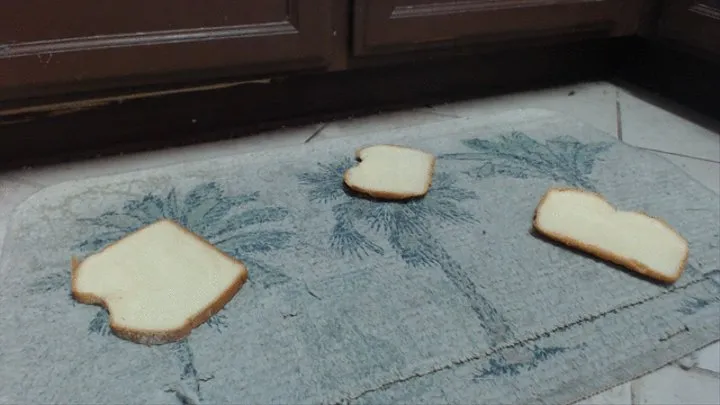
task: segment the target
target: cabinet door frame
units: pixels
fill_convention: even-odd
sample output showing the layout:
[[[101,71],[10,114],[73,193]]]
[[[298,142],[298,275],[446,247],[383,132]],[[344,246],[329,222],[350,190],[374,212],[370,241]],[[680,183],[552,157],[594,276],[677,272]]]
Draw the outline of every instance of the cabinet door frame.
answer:
[[[648,0],[461,0],[457,1],[443,0],[355,0],[353,54],[359,56],[417,50],[437,46],[452,46],[457,44],[491,42],[553,36],[595,34],[586,36],[612,36],[632,34],[636,29],[641,9]]]
[[[720,1],[716,0],[711,1],[705,0],[673,0],[664,2],[659,20],[657,33],[659,37],[673,41],[708,54],[715,58],[720,60]]]
[[[0,41],[0,99],[11,95],[70,91],[74,89],[92,90],[114,86],[180,81],[191,79],[250,76],[257,74],[269,74],[308,69],[325,69],[332,64],[335,50],[332,3],[336,0],[286,0],[287,14],[276,20],[253,23],[219,25],[172,29],[158,29],[141,32],[114,33],[101,35],[86,35],[64,38],[48,38],[25,41]],[[263,3],[243,0],[248,8]]]

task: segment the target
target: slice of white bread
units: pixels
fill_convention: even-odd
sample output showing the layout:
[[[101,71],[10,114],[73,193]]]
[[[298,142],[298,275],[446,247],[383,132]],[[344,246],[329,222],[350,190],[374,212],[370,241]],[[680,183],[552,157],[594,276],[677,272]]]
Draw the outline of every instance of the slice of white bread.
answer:
[[[423,196],[427,193],[431,185],[436,158],[432,154],[416,149],[393,145],[376,145],[360,149],[356,153],[356,158],[361,161],[358,165],[347,170],[344,175],[344,182],[351,189],[378,199],[400,200]]]
[[[689,250],[687,241],[665,222],[638,212],[618,211],[599,194],[573,189],[550,189],[541,200],[535,212],[533,227],[540,233],[563,244],[627,268],[631,270],[663,282],[672,283],[678,279],[684,270],[688,258]]]
[[[198,236],[171,220],[160,220],[129,235],[81,261],[73,257],[71,284],[72,296],[80,303],[101,305],[109,311],[111,330],[121,338],[141,344],[162,344],[180,340],[224,307],[236,294],[247,279],[248,273],[243,263],[225,254]]]

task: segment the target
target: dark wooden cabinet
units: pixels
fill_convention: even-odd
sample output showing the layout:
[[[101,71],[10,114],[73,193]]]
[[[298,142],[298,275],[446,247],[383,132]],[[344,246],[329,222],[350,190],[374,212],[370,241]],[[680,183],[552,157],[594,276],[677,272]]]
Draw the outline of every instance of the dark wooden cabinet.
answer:
[[[684,46],[694,48],[713,55],[720,58],[720,0],[673,0],[664,2],[658,23],[657,35],[662,38],[677,42]]]
[[[45,158],[54,159],[105,150],[162,146],[234,136],[290,125],[308,124],[390,108],[409,107],[580,81],[619,78],[659,92],[666,92],[717,115],[720,42],[720,0],[147,0],[3,0],[0,9],[0,165]]]
[[[578,37],[628,35],[634,30],[644,0],[420,0],[355,0],[353,54],[364,55],[470,42],[482,42],[524,39],[532,39],[544,36],[568,35]]]
[[[309,71],[337,71],[432,59],[437,56],[454,56],[573,42],[580,40],[635,36],[640,26],[651,26],[654,35],[720,54],[720,0],[241,0],[124,0],[4,0],[0,14],[0,102],[98,91],[111,92],[133,92],[142,87],[163,88],[243,80]]]
[[[87,84],[120,83],[124,80],[137,77],[168,77],[206,72],[223,73],[235,76],[327,66],[331,61],[333,34],[331,19],[331,5],[334,0],[209,0],[201,1],[183,0],[125,1],[103,0],[4,0],[0,14],[0,91],[61,87],[80,82]]]

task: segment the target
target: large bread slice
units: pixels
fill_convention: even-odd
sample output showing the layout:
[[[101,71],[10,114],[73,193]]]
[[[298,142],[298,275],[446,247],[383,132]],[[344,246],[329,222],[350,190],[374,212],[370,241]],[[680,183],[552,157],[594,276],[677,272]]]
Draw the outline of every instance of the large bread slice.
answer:
[[[169,220],[161,220],[130,234],[119,241],[88,257],[82,262],[73,257],[71,288],[73,297],[81,303],[102,305],[109,311],[111,330],[121,338],[143,344],[162,344],[179,340],[189,335],[192,330],[207,320],[233,298],[247,279],[247,270],[244,264],[228,256],[188,230]]]
[[[392,145],[377,145],[357,150],[356,156],[360,163],[356,166],[347,170],[344,175],[344,182],[350,189],[379,199],[400,200],[423,196],[427,193],[431,185],[436,158],[432,154],[416,149]]]
[[[541,200],[535,212],[533,226],[540,233],[561,243],[622,266],[639,273],[666,283],[673,283],[678,279],[685,268],[689,252],[688,242],[665,222],[642,213],[617,210],[598,194],[572,189],[550,189]]]

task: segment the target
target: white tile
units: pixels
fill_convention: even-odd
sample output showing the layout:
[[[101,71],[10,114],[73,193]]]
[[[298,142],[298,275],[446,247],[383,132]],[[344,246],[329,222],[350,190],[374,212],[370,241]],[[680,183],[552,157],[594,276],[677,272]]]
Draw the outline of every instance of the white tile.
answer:
[[[315,141],[326,139],[375,133],[380,133],[403,128],[419,126],[458,119],[457,117],[434,113],[432,109],[426,108],[415,109],[378,114],[356,118],[350,118],[329,123],[323,130],[314,140]]]
[[[439,113],[464,117],[476,117],[483,118],[503,111],[521,108],[534,108],[550,110],[562,113],[591,125],[616,137],[617,129],[617,110],[616,99],[617,89],[614,85],[604,82],[591,82],[530,92],[515,93],[496,97],[491,97],[434,106],[434,110]]]
[[[673,366],[669,366],[635,381],[632,384],[634,403],[639,404],[667,405],[672,404],[709,404],[716,405],[720,403],[720,378],[684,370]]]
[[[666,154],[659,154],[662,156],[670,160],[692,177],[710,189],[720,194],[720,163],[706,161]]]
[[[621,90],[619,94],[622,116],[622,128],[623,140],[627,143],[635,146],[712,160],[720,163],[720,136],[717,132],[720,124],[712,122],[708,119],[704,120],[703,126],[690,121],[666,108],[652,104],[625,91]]]
[[[8,223],[12,217],[12,214],[16,206],[28,198],[32,194],[38,191],[41,187],[38,187],[10,180],[4,178],[0,178],[0,251],[1,253]]]
[[[697,362],[696,367],[702,369],[714,372],[715,373],[720,373],[720,342],[717,342],[697,352]]]
[[[319,127],[314,125],[305,127],[284,129],[246,136],[240,138],[153,151],[122,155],[34,168],[27,168],[11,173],[12,178],[34,184],[47,186],[65,181],[108,175],[175,164],[183,162],[189,162],[245,153],[292,145],[301,145]]]
[[[576,403],[576,405],[632,405],[631,383],[627,383],[603,392],[585,400]]]

